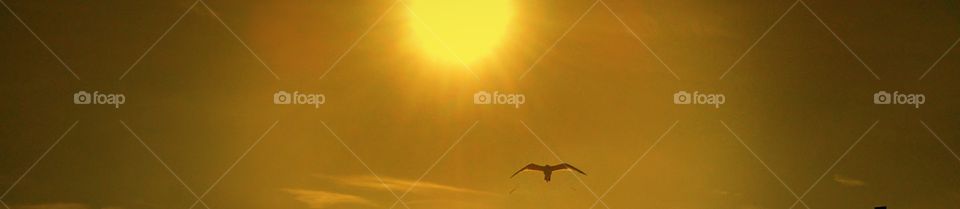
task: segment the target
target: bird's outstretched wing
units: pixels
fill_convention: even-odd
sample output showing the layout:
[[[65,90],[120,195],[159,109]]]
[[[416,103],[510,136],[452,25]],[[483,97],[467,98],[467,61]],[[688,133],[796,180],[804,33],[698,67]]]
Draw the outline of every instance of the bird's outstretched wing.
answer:
[[[569,169],[580,173],[584,175],[588,175],[586,173],[579,169],[571,165],[566,163],[563,163],[558,165],[552,166],[551,167],[552,170],[562,170]]]
[[[538,165],[532,163],[530,164],[529,164],[517,171],[512,175],[511,174],[511,178],[515,176],[521,172],[526,170],[530,170],[543,171],[547,169],[546,167]]]

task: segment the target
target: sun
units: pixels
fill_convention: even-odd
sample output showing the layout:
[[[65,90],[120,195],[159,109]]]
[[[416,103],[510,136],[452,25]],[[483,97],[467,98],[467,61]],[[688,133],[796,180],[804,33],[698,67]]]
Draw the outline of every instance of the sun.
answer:
[[[409,12],[409,20],[411,28],[411,39],[416,46],[420,48],[424,55],[429,58],[441,61],[470,63],[489,56],[499,47],[507,33],[508,25],[513,17],[513,10],[510,0],[410,0],[408,4]]]

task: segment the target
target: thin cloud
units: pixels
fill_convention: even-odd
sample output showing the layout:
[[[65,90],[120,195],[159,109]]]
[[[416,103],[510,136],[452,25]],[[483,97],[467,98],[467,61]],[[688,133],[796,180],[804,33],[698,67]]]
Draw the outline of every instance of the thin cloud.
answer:
[[[866,185],[865,184],[865,182],[861,180],[842,176],[838,174],[837,174],[833,176],[833,180],[838,183],[844,186],[854,187],[858,187]]]
[[[311,208],[324,208],[339,204],[351,204],[372,207],[377,207],[381,206],[364,194],[347,194],[331,192],[319,190],[295,189],[284,189],[282,190],[293,195],[295,199],[306,204]],[[372,190],[379,192],[386,192],[388,189],[394,192],[401,193],[413,186],[415,181],[385,177],[382,182],[376,177],[369,175],[347,176],[334,176],[318,175],[318,177],[327,179],[337,184],[342,188],[335,190],[340,191],[349,190],[349,188],[358,188]],[[416,184],[416,190],[411,190],[412,193],[429,192],[433,192],[437,194],[465,194],[480,195],[488,197],[501,196],[500,194],[441,184],[422,181]],[[475,201],[477,197],[469,197],[468,200],[443,198],[439,199],[423,199],[415,198],[406,202],[409,204],[434,205],[453,204],[460,206],[471,208],[487,208],[485,204]],[[325,190],[332,190],[332,188],[328,188]]]
[[[476,201],[466,201],[447,199],[429,199],[425,200],[416,200],[406,201],[407,204],[410,205],[424,206],[426,208],[456,208],[463,209],[486,208],[490,208],[489,205],[484,202]],[[433,206],[435,207],[428,207]]]
[[[766,209],[766,208],[755,205],[744,205],[746,206],[742,206],[741,209]]]
[[[297,200],[307,204],[311,208],[324,208],[336,204],[353,204],[369,206],[378,206],[370,200],[360,197],[351,195],[315,190],[293,189],[284,189],[284,191],[293,195],[294,195]]]
[[[12,209],[90,209],[89,205],[77,203],[46,203],[44,204],[19,205],[12,206]]]
[[[365,188],[383,190],[389,189],[395,191],[404,191],[414,185],[415,181],[386,177],[382,177],[383,183],[381,183],[375,176],[354,176],[350,177],[330,177],[339,183],[346,185]],[[417,189],[451,192],[474,194],[496,196],[500,196],[500,194],[447,185],[425,181],[421,181],[415,185]]]
[[[742,193],[729,191],[727,190],[714,190],[715,193],[720,195],[723,196],[729,196],[738,197],[742,196]]]
[[[33,204],[15,205],[11,206],[11,209],[92,209],[94,208],[86,204],[78,203],[43,203],[41,204]],[[104,207],[101,209],[123,209],[120,207]]]

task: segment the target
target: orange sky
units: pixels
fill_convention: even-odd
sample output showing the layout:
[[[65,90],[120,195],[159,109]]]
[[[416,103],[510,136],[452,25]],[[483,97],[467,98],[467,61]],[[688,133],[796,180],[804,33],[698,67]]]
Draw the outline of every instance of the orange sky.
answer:
[[[208,0],[196,5],[193,0],[118,2],[3,1],[11,11],[0,14],[2,53],[3,109],[0,150],[0,189],[9,189],[0,200],[12,209],[108,209],[192,208],[406,208],[564,208],[765,209],[788,208],[804,195],[797,208],[955,208],[960,206],[960,159],[951,151],[960,149],[957,79],[960,53],[947,51],[960,37],[960,6],[954,1],[737,1],[506,1],[507,8],[445,1],[291,1],[269,2]],[[71,96],[80,90],[123,93],[129,100],[120,107],[71,104]],[[871,96],[879,90],[926,94],[928,101],[921,107],[873,104]],[[527,163],[554,164],[571,163],[589,174],[556,173],[550,183],[534,172],[509,177]],[[673,95],[679,91],[725,94],[727,102],[720,106],[674,104]],[[324,94],[327,102],[321,105],[278,105],[271,100],[278,91]],[[474,104],[475,93],[522,94],[526,101],[520,105]]]

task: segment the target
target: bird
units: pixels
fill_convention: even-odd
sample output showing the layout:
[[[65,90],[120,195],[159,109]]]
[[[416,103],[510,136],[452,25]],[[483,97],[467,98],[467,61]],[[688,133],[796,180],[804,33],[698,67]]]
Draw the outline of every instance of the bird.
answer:
[[[586,173],[579,169],[571,165],[566,163],[562,163],[557,165],[552,165],[546,164],[541,166],[536,164],[530,163],[514,173],[511,177],[512,178],[518,174],[524,171],[529,170],[536,171],[540,171],[544,173],[544,179],[547,183],[551,180],[552,172],[559,170],[570,170],[578,172],[584,175],[588,175]]]

